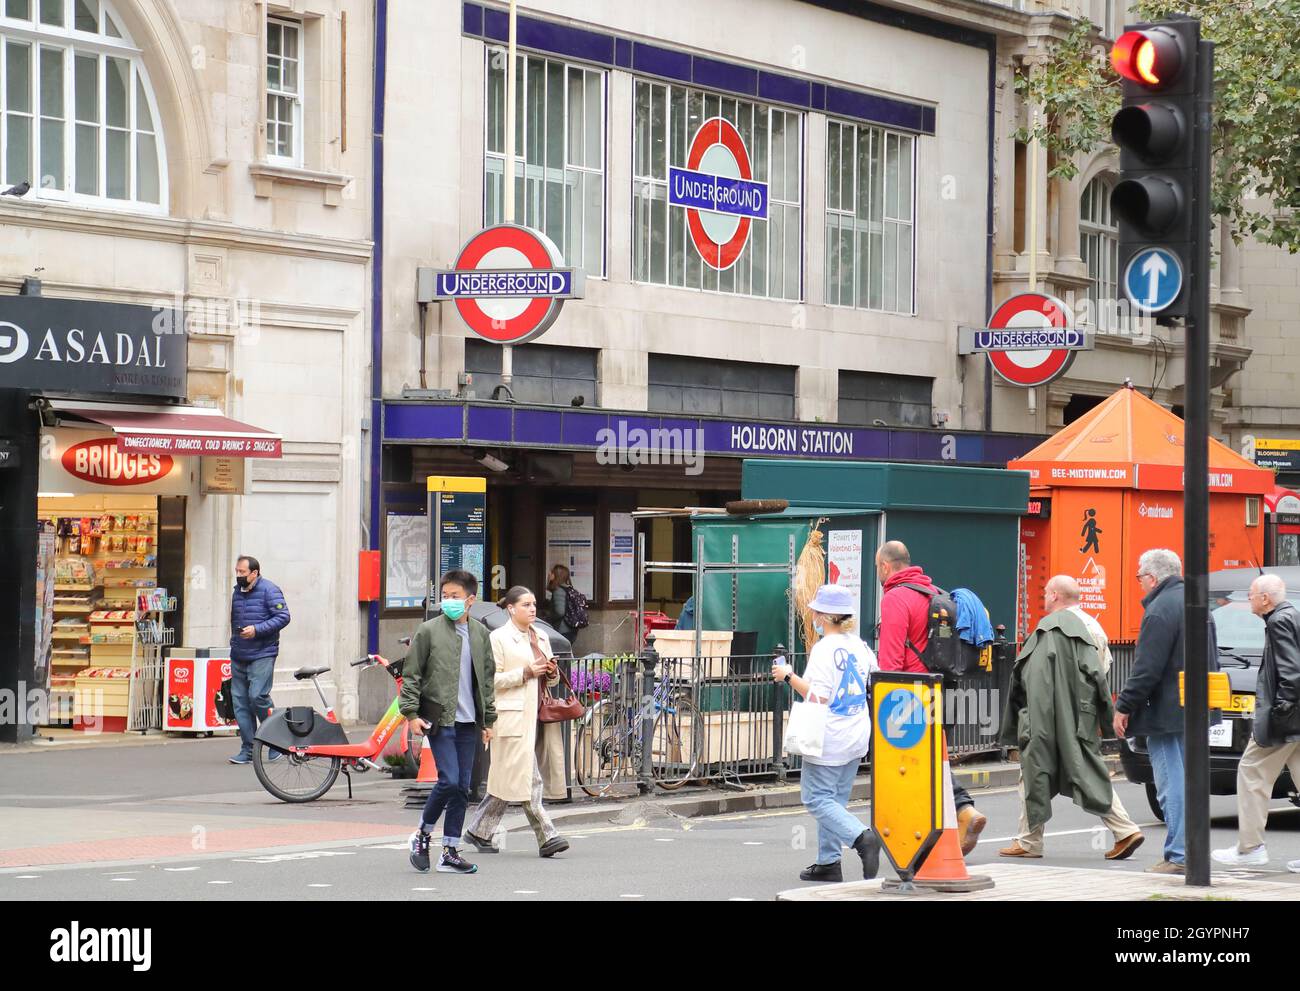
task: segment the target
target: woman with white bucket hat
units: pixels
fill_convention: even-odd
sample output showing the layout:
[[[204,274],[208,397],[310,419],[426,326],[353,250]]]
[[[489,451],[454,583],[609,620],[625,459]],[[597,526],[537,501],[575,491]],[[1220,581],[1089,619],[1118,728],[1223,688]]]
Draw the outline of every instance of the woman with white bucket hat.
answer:
[[[818,824],[818,860],[799,874],[804,881],[842,882],[841,858],[843,846],[851,846],[862,860],[864,879],[875,878],[878,869],[880,848],[878,837],[847,809],[857,771],[870,746],[871,718],[867,686],[870,673],[878,668],[873,651],[852,631],[857,606],[853,592],[840,585],[823,585],[809,604],[814,629],[820,638],[810,652],[804,675],[797,675],[788,664],[773,664],[773,681],[787,683],[805,700],[792,716],[785,749],[802,755],[801,799]]]

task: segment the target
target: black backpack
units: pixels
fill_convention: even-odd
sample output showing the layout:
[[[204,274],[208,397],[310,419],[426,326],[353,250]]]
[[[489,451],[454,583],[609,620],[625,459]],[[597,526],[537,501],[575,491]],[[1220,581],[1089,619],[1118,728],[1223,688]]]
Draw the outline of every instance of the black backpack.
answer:
[[[906,648],[910,649],[930,672],[955,678],[965,676],[971,667],[971,651],[965,650],[957,629],[957,605],[948,592],[937,587],[929,588],[913,583],[901,583],[901,587],[908,588],[926,596],[928,600],[927,615],[927,645],[924,651],[919,651],[909,638],[905,640]]]
[[[576,631],[585,628],[589,625],[589,603],[584,595],[570,584],[563,586],[566,592],[566,605],[563,620],[566,625]]]

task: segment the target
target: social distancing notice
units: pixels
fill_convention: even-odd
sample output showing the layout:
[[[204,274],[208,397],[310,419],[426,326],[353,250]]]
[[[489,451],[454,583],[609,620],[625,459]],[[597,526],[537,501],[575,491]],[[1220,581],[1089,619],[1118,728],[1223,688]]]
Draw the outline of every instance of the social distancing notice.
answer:
[[[903,879],[911,878],[939,838],[944,826],[942,706],[942,679],[940,675],[875,672],[870,676],[874,755],[871,782],[872,825],[892,865]]]

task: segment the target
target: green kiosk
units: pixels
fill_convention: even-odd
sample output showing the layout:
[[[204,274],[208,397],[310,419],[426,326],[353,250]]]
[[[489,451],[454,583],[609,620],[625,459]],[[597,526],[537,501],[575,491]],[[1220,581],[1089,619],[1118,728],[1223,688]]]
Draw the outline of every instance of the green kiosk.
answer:
[[[707,564],[784,564],[801,551],[819,521],[830,580],[857,590],[860,603],[859,626],[862,637],[874,645],[880,591],[873,566],[876,550],[884,540],[900,539],[908,546],[913,560],[942,588],[968,587],[977,593],[987,608],[993,625],[1015,630],[1020,559],[1019,523],[1028,506],[1029,473],[1009,470],[918,464],[752,459],[743,463],[742,498],[748,500],[785,499],[790,506],[782,512],[743,516],[699,515],[692,517],[692,550]],[[702,629],[757,631],[757,652],[769,653],[779,642],[799,651],[790,596],[790,571],[761,573],[704,571],[696,605]]]

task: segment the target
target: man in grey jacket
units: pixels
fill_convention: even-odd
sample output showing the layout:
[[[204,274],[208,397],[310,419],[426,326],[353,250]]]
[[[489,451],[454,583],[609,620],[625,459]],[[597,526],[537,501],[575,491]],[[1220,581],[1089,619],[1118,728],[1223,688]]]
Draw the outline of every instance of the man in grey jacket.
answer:
[[[1249,596],[1250,610],[1265,621],[1265,644],[1258,677],[1252,737],[1239,762],[1237,786],[1239,837],[1237,846],[1212,852],[1213,861],[1230,866],[1265,866],[1270,860],[1263,840],[1269,801],[1283,766],[1289,768],[1293,782],[1300,788],[1300,720],[1295,713],[1300,702],[1300,611],[1287,599],[1284,581],[1276,575],[1261,575],[1251,585]],[[1300,860],[1287,865],[1293,872],[1300,873]]]

